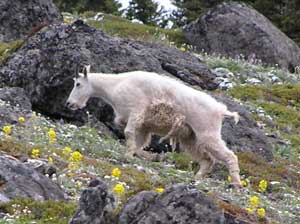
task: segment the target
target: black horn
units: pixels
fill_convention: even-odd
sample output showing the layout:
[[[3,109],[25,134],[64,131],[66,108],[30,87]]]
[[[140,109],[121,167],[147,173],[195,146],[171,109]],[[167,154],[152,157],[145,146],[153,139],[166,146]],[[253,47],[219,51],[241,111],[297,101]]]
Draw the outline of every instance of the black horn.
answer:
[[[75,78],[78,78],[79,76],[79,65],[77,63],[75,70]]]
[[[84,78],[87,78],[87,69],[85,65],[83,69]]]

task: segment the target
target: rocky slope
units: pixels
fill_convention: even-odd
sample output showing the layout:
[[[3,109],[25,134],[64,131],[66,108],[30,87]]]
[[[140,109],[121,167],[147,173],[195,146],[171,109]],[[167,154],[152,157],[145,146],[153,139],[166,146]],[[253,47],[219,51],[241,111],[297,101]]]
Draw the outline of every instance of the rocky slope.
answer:
[[[300,210],[299,141],[299,77],[276,68],[266,67],[243,60],[236,60],[204,54],[190,54],[185,48],[181,50],[160,45],[108,36],[101,31],[87,25],[81,21],[67,24],[56,24],[44,28],[24,43],[0,68],[0,76],[1,86],[6,86],[0,89],[0,157],[2,168],[0,174],[0,198],[4,203],[0,203],[0,223],[53,223],[62,224],[69,223],[161,223],[298,223]],[[227,105],[230,110],[237,111],[241,114],[241,122],[237,125],[225,118],[222,134],[230,148],[237,151],[244,187],[241,191],[232,190],[226,169],[220,163],[209,177],[200,182],[193,182],[193,177],[198,165],[189,157],[181,153],[168,152],[162,162],[146,162],[140,159],[129,159],[124,156],[126,150],[122,141],[116,139],[116,133],[110,122],[113,116],[111,108],[99,101],[91,101],[87,111],[76,114],[62,107],[71,87],[76,65],[82,62],[92,63],[92,70],[99,72],[120,72],[138,69],[153,71],[171,76],[197,88],[202,88]],[[78,126],[69,123],[70,119],[77,122]]]

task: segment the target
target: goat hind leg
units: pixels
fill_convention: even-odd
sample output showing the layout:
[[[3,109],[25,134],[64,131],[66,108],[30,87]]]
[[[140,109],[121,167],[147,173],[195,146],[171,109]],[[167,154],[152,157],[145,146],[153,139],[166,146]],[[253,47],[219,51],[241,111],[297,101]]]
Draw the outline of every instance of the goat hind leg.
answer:
[[[232,179],[232,184],[237,187],[241,187],[240,175],[239,174],[240,171],[238,163],[238,159],[236,155],[230,150],[227,147],[225,143],[222,139],[209,139],[209,141],[205,141],[210,143],[206,144],[207,150],[211,155],[219,161],[224,162],[227,167],[229,171],[229,173]]]

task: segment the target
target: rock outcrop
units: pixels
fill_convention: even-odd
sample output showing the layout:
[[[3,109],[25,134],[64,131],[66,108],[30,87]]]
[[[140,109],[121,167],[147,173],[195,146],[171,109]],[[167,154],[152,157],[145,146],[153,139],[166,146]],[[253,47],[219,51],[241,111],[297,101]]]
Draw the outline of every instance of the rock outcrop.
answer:
[[[136,223],[141,224],[148,224],[157,223],[172,224],[174,223],[183,224],[187,223],[192,224],[207,224],[224,223],[224,217],[222,211],[218,208],[213,200],[209,198],[192,186],[188,186],[181,184],[177,184],[167,189],[164,193],[160,195],[154,192],[142,192],[129,199],[125,204],[120,213],[118,224]]]
[[[265,63],[274,65],[277,64],[281,67],[293,71],[295,67],[300,65],[300,48],[289,38],[277,28],[265,17],[252,8],[243,3],[231,2],[227,2],[219,5],[209,11],[204,15],[184,28],[185,35],[190,44],[196,47],[197,50],[201,51],[202,49],[210,53],[215,53],[232,57],[243,55],[247,58],[252,59],[260,59]]]
[[[4,203],[16,198],[32,198],[39,201],[48,200],[59,200],[63,201],[67,200],[66,196],[62,190],[60,189],[58,185],[54,183],[48,178],[39,173],[32,168],[22,163],[18,160],[12,157],[8,156],[0,156],[0,203]]]
[[[94,179],[96,180],[91,181],[89,185],[82,193],[79,202],[79,206],[76,212],[68,224],[110,224],[114,223],[113,210],[116,207],[114,197],[108,192],[108,188],[106,183],[98,179]]]
[[[6,42],[18,39],[22,39],[35,32],[40,27],[54,22],[58,22],[62,21],[62,17],[52,0],[25,0],[27,1],[19,0],[13,0],[15,1],[7,0],[0,0],[0,42]]]
[[[114,212],[112,212],[114,207],[114,201],[107,188],[106,184],[100,180],[93,180],[86,189],[82,192],[77,211],[68,224],[98,224],[102,223],[111,224],[149,224],[158,223],[171,224],[175,223],[182,224],[199,224],[203,223],[208,224],[222,223],[224,220],[224,215],[220,208],[218,208],[214,201],[203,194],[194,187],[181,184],[175,185],[169,188],[162,194],[152,191],[143,191],[132,197],[125,203],[117,218]]]

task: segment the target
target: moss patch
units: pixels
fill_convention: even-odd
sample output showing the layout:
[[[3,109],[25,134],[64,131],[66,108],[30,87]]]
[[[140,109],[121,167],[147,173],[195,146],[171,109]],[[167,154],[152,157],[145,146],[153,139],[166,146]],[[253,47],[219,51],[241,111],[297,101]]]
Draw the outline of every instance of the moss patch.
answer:
[[[246,86],[237,86],[228,91],[230,95],[243,101],[248,102],[252,104],[257,107],[261,107],[265,112],[273,118],[274,127],[269,130],[274,131],[279,131],[282,137],[286,139],[291,141],[291,145],[295,150],[300,143],[299,137],[298,137],[300,130],[300,85],[294,85],[288,84],[286,85],[274,85],[269,87],[265,86],[250,85]],[[265,121],[268,119],[265,117],[261,117],[255,116],[256,120]],[[298,154],[300,151],[296,150]]]
[[[240,99],[244,101],[251,100],[261,100],[270,101],[284,105],[295,106],[300,106],[299,102],[300,98],[300,85],[296,85],[289,84],[285,85],[273,85],[269,87],[267,86],[251,85],[241,86],[237,86],[229,90],[229,94],[236,98]]]
[[[241,153],[237,153],[239,159],[239,163],[241,171],[241,173],[248,177],[252,184],[252,187],[256,190],[258,190],[258,184],[260,180],[265,180],[269,182],[273,181],[277,181],[283,184],[287,184],[290,188],[291,187],[295,189],[299,189],[300,185],[300,175],[297,171],[297,169],[300,169],[300,163],[292,163],[291,161],[282,159],[276,159],[271,162],[267,162],[254,153],[248,152]],[[272,189],[273,192],[276,189]],[[296,169],[293,167],[297,167]]]
[[[188,155],[184,153],[179,153],[173,152],[175,153],[169,153],[169,157],[168,155],[169,160],[175,164],[176,168],[183,170],[187,170],[191,169],[191,164],[192,158]]]
[[[48,201],[43,202],[35,201],[32,199],[16,199],[4,204],[0,204],[0,211],[5,213],[9,213],[11,215],[20,217],[13,223],[28,223],[32,223],[33,219],[37,224],[51,223],[62,224],[66,224],[76,211],[77,204],[72,202],[68,203],[64,202]]]
[[[0,153],[1,151],[3,152],[13,156],[17,157],[21,155],[28,154],[30,152],[30,148],[27,145],[11,141],[0,140]]]
[[[10,55],[22,46],[23,42],[24,44],[23,40],[18,40],[7,43],[1,42],[0,43],[0,65],[4,64],[7,60]]]

